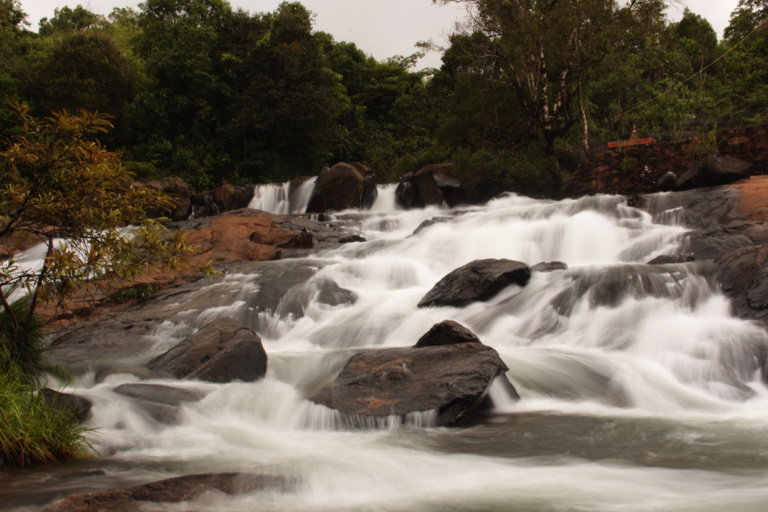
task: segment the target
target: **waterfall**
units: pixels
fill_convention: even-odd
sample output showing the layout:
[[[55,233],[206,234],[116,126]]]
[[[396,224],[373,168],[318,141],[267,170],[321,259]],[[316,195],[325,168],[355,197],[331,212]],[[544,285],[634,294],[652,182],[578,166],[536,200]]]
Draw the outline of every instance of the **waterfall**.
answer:
[[[295,186],[293,181],[277,184],[256,185],[253,197],[248,206],[250,208],[256,209],[277,214],[304,213],[309,203],[316,180],[316,178],[310,178]]]
[[[265,490],[237,497],[213,494],[191,506],[202,511],[372,510],[377,511],[598,510],[763,511],[768,494],[768,391],[761,382],[755,354],[768,345],[768,334],[760,325],[732,317],[729,303],[716,284],[710,262],[649,266],[655,256],[681,252],[687,236],[679,211],[648,213],[629,206],[623,197],[602,196],[547,202],[508,194],[485,205],[452,209],[398,210],[394,204],[394,185],[383,186],[371,211],[337,213],[337,221],[356,223],[367,242],[345,244],[306,259],[262,262],[175,296],[163,324],[147,333],[154,351],[140,356],[146,360],[217,317],[231,316],[259,332],[270,359],[266,378],[255,383],[156,382],[205,395],[200,401],[183,404],[172,421],[158,421],[149,405],[115,393],[116,386],[140,379],[129,373],[99,378],[90,371],[68,387],[94,401],[91,442],[99,457],[80,463],[79,489],[94,490],[189,473],[242,471],[286,476],[299,484],[292,491]],[[430,410],[404,418],[383,418],[350,424],[333,412],[304,398],[337,374],[351,355],[376,348],[410,346],[435,323],[448,319],[462,323],[499,352],[522,399],[515,403],[491,389],[495,411],[475,424],[435,429]],[[534,273],[527,287],[511,286],[488,301],[461,308],[416,308],[419,301],[441,277],[461,265],[482,258],[506,258],[529,263],[564,261],[568,269]],[[284,184],[257,187],[251,208],[298,211],[297,194]],[[72,480],[56,479],[41,470],[13,477],[17,489],[27,484],[33,497],[40,481],[59,495],[74,486]]]

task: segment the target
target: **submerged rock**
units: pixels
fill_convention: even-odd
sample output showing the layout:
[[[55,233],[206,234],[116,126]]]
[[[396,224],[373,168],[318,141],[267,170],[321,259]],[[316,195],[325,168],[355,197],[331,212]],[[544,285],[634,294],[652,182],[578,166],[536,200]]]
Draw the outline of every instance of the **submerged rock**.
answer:
[[[56,501],[43,508],[41,512],[94,512],[99,511],[114,512],[140,509],[142,503],[175,503],[193,501],[205,493],[214,490],[230,495],[245,494],[266,489],[278,489],[283,490],[291,485],[284,477],[238,473],[224,473],[222,474],[208,474],[190,475],[173,478],[125,489],[110,490],[70,496]]]
[[[482,344],[474,334],[459,324],[447,321],[433,327],[414,347],[376,350],[360,353],[351,358],[337,377],[310,397],[313,402],[335,409],[349,416],[364,417],[405,417],[410,414],[434,411],[436,415],[435,423],[439,426],[450,426],[463,420],[481,405],[491,385],[497,378],[504,379],[506,388],[512,387],[504,374],[508,369],[494,349]],[[513,398],[518,398],[515,391]]]
[[[40,390],[40,391],[47,405],[52,408],[60,412],[69,411],[79,420],[84,421],[89,417],[93,404],[89,399],[76,395],[64,393],[47,388]]]
[[[441,279],[421,300],[418,304],[418,308],[447,306],[462,307],[474,302],[488,300],[510,285],[524,286],[529,282],[531,275],[531,270],[526,264],[512,260],[500,259],[486,259],[474,261],[451,272]]]
[[[562,270],[566,270],[569,268],[566,263],[557,261],[551,262],[541,262],[531,267],[531,272],[538,272],[545,273]]]
[[[654,258],[647,263],[650,265],[657,265],[678,264],[691,262],[696,260],[693,254],[679,254],[677,255],[661,255]]]
[[[257,334],[246,326],[230,318],[223,318],[209,323],[199,331],[165,353],[150,361],[148,366],[158,377],[166,376],[179,379],[196,379],[219,383],[230,382],[234,380],[252,381],[262,378],[267,372],[267,355]]]

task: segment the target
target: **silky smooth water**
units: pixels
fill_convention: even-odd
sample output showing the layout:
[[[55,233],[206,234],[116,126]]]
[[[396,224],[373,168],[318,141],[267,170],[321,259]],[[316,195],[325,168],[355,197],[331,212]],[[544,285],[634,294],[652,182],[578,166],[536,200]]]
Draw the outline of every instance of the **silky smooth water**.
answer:
[[[357,223],[368,242],[347,244],[302,262],[269,262],[210,284],[177,304],[168,320],[152,333],[154,353],[160,353],[213,319],[231,315],[259,331],[270,359],[267,378],[255,383],[158,382],[204,393],[203,400],[183,406],[174,423],[159,423],[133,400],[113,392],[117,385],[138,380],[132,375],[112,375],[99,383],[93,374],[81,375],[71,389],[94,400],[91,442],[97,457],[88,461],[10,475],[0,497],[13,510],[33,510],[57,496],[142,483],[182,474],[238,471],[287,476],[298,483],[291,491],[265,491],[234,497],[212,492],[194,505],[146,505],[145,510],[247,511],[628,511],[763,511],[768,497],[768,391],[760,381],[756,353],[768,343],[768,333],[758,325],[732,317],[728,302],[711,279],[712,267],[705,262],[660,266],[646,265],[654,256],[679,252],[684,249],[686,233],[674,211],[654,218],[627,205],[623,198],[605,196],[555,202],[508,196],[481,207],[403,211],[395,210],[392,187],[382,190],[371,212],[342,212],[337,218]],[[463,324],[500,353],[523,400],[514,403],[494,389],[496,409],[473,423],[451,428],[433,428],[434,414],[428,410],[405,419],[389,418],[348,429],[335,413],[304,398],[335,375],[353,353],[374,348],[412,345],[433,325],[447,318]],[[535,273],[526,288],[509,287],[491,300],[462,308],[417,309],[416,304],[445,273],[479,258],[509,258],[533,265],[543,261],[567,262],[568,270]],[[280,265],[305,271],[309,279],[295,286],[273,310],[263,310],[255,301],[270,269]],[[358,296],[355,303],[330,306],[317,300],[330,280]],[[427,219],[436,223],[414,232]],[[211,305],[200,310],[200,296]]]

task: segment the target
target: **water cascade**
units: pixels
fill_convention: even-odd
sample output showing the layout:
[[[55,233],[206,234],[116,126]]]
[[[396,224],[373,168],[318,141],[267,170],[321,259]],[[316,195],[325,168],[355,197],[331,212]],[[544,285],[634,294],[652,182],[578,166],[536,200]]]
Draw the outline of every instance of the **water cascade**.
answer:
[[[369,212],[341,212],[336,218],[358,225],[367,242],[346,244],[308,259],[263,262],[176,298],[163,325],[149,333],[154,344],[150,358],[215,318],[230,315],[259,332],[270,359],[266,379],[253,383],[156,382],[196,392],[204,398],[183,405],[173,420],[158,420],[139,402],[114,392],[118,385],[139,381],[135,375],[82,373],[69,388],[94,401],[91,444],[99,456],[63,469],[42,468],[13,478],[12,510],[35,510],[35,505],[67,493],[128,486],[183,474],[237,471],[285,476],[298,483],[289,490],[265,490],[234,497],[214,492],[193,505],[162,506],[164,510],[233,511],[510,511],[679,511],[764,510],[768,494],[768,392],[760,379],[755,353],[768,343],[768,333],[757,325],[731,316],[727,299],[713,283],[711,265],[701,262],[671,265],[647,265],[654,256],[679,253],[687,233],[672,214],[655,217],[629,206],[623,198],[602,196],[556,202],[507,195],[480,207],[397,211],[387,189]],[[434,428],[429,411],[411,418],[345,425],[335,413],[304,398],[335,375],[352,354],[373,348],[410,346],[435,323],[447,319],[462,323],[500,353],[523,400],[516,403],[494,395],[495,410],[481,421],[452,428]],[[527,287],[511,286],[490,300],[460,308],[416,308],[417,303],[444,274],[480,258],[506,258],[529,263],[564,261],[568,269],[534,273]],[[272,186],[276,194],[257,191],[251,206],[264,209],[268,203],[293,212],[299,203],[285,206],[289,190]]]
[[[294,181],[289,181],[284,183],[260,185],[255,186],[253,198],[247,207],[277,214],[304,213],[310,200],[316,179],[315,177],[304,181],[297,185]]]

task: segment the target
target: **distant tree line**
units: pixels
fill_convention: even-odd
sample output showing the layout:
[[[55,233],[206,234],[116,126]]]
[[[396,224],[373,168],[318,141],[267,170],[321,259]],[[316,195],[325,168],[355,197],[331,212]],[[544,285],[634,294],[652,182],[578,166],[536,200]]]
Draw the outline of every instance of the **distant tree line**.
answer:
[[[351,43],[335,41],[331,35],[313,30],[313,14],[298,2],[284,2],[272,13],[252,13],[233,9],[226,0],[146,0],[137,11],[120,7],[104,18],[81,7],[62,7],[31,32],[19,0],[0,0],[0,97],[26,102],[38,117],[63,109],[111,113],[115,129],[101,141],[121,154],[131,170],[141,179],[177,175],[198,189],[229,183],[284,181],[298,175],[316,174],[323,166],[339,161],[362,161],[390,180],[430,162],[455,161],[465,180],[542,194],[552,193],[567,179],[554,156],[561,150],[587,149],[593,142],[627,137],[636,125],[644,135],[678,137],[686,130],[710,130],[730,124],[767,124],[768,86],[768,0],[740,0],[721,42],[707,20],[687,10],[679,22],[671,23],[664,16],[665,0],[631,0],[624,5],[614,0],[432,0],[465,3],[472,15],[451,37],[440,69],[414,70],[421,53],[378,61]],[[12,122],[0,116],[0,134],[10,138]]]

